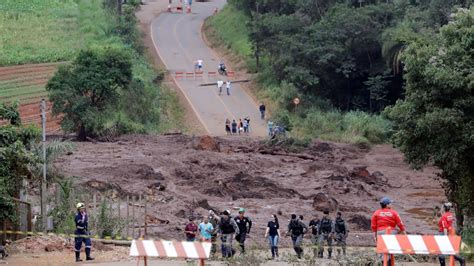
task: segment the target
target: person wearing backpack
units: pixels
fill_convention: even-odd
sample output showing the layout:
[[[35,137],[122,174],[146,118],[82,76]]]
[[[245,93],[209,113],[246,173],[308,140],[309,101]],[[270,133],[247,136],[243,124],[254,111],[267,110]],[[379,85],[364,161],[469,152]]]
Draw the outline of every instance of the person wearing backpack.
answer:
[[[334,225],[335,231],[335,238],[336,246],[341,246],[343,255],[346,255],[346,241],[348,234],[349,231],[346,223],[342,217],[342,213],[341,212],[337,212],[337,214]],[[337,249],[337,252],[339,256],[340,254],[340,249]]]
[[[324,215],[320,221],[319,228],[319,239],[318,243],[319,249],[319,258],[323,258],[324,250],[324,244],[327,240],[328,248],[328,258],[330,259],[332,256],[332,239],[334,232],[334,224],[332,220],[329,216],[329,210],[327,209],[323,211]]]
[[[289,222],[287,235],[291,235],[293,246],[298,258],[301,259],[303,254],[303,250],[301,246],[302,244],[303,239],[303,235],[307,232],[308,228],[303,222],[299,220],[296,214],[292,214],[290,222]]]
[[[310,221],[309,226],[309,227],[311,230],[311,240],[313,247],[313,251],[314,257],[317,257],[318,255],[318,251],[317,247],[319,239],[319,229],[320,219],[317,217],[314,218],[314,219]]]

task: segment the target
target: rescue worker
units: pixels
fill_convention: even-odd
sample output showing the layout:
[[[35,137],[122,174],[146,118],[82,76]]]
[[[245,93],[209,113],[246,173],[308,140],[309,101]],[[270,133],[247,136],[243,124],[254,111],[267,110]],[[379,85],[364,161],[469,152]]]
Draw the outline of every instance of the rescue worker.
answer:
[[[75,221],[76,229],[74,233],[76,234],[75,241],[75,252],[76,262],[82,261],[80,258],[80,252],[82,244],[84,241],[85,247],[86,260],[95,260],[91,256],[91,240],[89,236],[88,227],[88,216],[85,207],[85,203],[80,202],[76,205],[78,212],[75,217]]]
[[[341,212],[337,212],[337,214],[334,225],[335,233],[335,238],[336,246],[341,246],[343,255],[346,255],[346,241],[348,234],[349,231],[346,223],[342,217],[342,213]],[[341,251],[341,250],[337,248],[337,252],[339,256]]]
[[[309,224],[309,228],[311,229],[311,242],[313,246],[313,251],[314,257],[317,257],[318,251],[317,247],[319,239],[319,227],[320,219],[317,218],[319,217],[315,217],[315,218],[311,220]]]
[[[209,214],[208,218],[210,223],[214,229],[211,234],[211,244],[212,242],[210,256],[214,256],[217,250],[217,236],[218,230],[217,232],[217,227],[220,221],[220,217],[216,214],[215,214],[213,210],[209,210]]]
[[[239,229],[234,219],[231,218],[231,214],[229,210],[225,210],[222,214],[218,225],[216,230],[220,233],[221,239],[221,246],[222,256],[225,258],[229,258],[233,256],[235,252],[232,245],[232,241],[235,233],[236,235],[240,234]]]
[[[251,219],[245,216],[245,209],[240,207],[239,211],[239,215],[234,218],[234,219],[237,224],[239,228],[239,234],[236,234],[236,239],[239,243],[241,250],[242,253],[245,253],[245,242],[247,234],[249,234],[251,229],[252,223]]]
[[[380,235],[386,234],[386,229],[390,228],[391,231],[390,234],[405,234],[405,227],[398,213],[389,206],[393,202],[389,197],[384,197],[379,201],[381,209],[375,211],[372,216],[371,221],[371,228],[374,234],[374,241],[377,242],[377,236]],[[391,258],[388,259],[388,265],[391,265]],[[399,230],[396,229],[397,226]]]
[[[301,259],[303,254],[303,250],[301,247],[303,239],[303,235],[307,232],[308,228],[304,223],[299,220],[296,214],[292,214],[291,219],[288,225],[288,230],[287,235],[291,235],[293,246],[294,249],[298,258]]]
[[[328,258],[332,258],[332,240],[334,233],[334,224],[332,220],[329,216],[329,211],[330,210],[326,209],[323,212],[323,216],[321,220],[320,219],[319,230],[319,237],[318,242],[319,254],[319,258],[323,258],[324,250],[324,245],[326,241],[328,245]]]
[[[451,231],[454,231],[455,221],[456,221],[455,216],[451,213],[452,203],[448,202],[443,204],[443,210],[444,212],[438,223],[440,235],[449,235]],[[454,257],[456,261],[459,261],[461,266],[462,266],[466,265],[465,260],[465,259],[460,256],[456,255]],[[446,264],[444,255],[439,255],[438,258],[441,266],[445,266]]]

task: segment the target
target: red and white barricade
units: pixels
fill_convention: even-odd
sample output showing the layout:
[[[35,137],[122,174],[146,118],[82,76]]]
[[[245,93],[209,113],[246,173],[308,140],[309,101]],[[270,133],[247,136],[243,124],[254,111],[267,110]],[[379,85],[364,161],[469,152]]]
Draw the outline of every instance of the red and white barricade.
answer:
[[[211,249],[211,243],[205,242],[183,242],[175,241],[153,240],[133,240],[131,245],[130,254],[131,257],[138,257],[138,259],[143,258],[146,266],[147,264],[147,257],[172,258],[197,259],[200,261],[200,265],[204,265],[204,261],[209,258]]]
[[[235,76],[235,72],[233,71],[227,71],[227,76],[230,77],[234,77]]]
[[[176,79],[180,79],[184,78],[184,72],[175,72],[175,77]]]
[[[391,235],[387,234],[377,236],[377,253],[384,254],[384,266],[388,266],[388,257],[391,256],[391,265],[394,265],[394,258],[393,254],[408,254],[447,255],[451,255],[450,262],[451,260],[454,266],[454,259],[452,255],[459,254],[461,242],[461,237],[454,235],[429,235],[425,236],[419,235]]]

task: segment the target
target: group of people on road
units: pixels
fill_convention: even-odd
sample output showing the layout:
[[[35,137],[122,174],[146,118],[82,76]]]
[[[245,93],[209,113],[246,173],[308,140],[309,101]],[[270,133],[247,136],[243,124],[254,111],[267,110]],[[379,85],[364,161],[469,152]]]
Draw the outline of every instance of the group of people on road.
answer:
[[[224,82],[223,80],[219,79],[217,82],[217,86],[219,95],[221,95],[223,90]],[[228,96],[230,96],[231,88],[231,82],[232,81],[229,80],[225,81],[226,92]]]
[[[238,119],[238,121],[237,122],[234,118],[231,123],[230,119],[226,119],[225,124],[225,130],[227,135],[234,135],[249,134],[250,132],[250,121],[249,117],[247,117],[243,119]]]
[[[193,217],[185,227],[186,241],[196,241],[198,233],[200,236],[200,240],[203,241],[212,243],[211,250],[211,256],[215,255],[217,251],[217,238],[220,237],[221,245],[221,253],[224,258],[229,258],[235,255],[236,251],[233,247],[233,238],[239,243],[240,251],[241,253],[245,253],[245,242],[248,233],[249,235],[252,225],[252,221],[249,217],[245,216],[245,209],[240,207],[238,216],[232,217],[230,211],[226,210],[222,212],[221,216],[219,216],[212,210],[209,211],[209,215],[203,218],[203,222],[198,225],[195,223]]]

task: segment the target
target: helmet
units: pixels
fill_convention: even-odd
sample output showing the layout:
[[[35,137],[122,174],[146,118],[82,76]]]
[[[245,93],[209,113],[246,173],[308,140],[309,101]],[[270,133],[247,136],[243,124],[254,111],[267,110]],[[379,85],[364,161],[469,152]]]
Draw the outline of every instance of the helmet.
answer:
[[[384,197],[380,200],[380,204],[387,205],[392,203],[393,202],[390,198],[386,197]]]
[[[245,208],[240,208],[238,212],[240,213],[244,213],[246,211]]]
[[[443,206],[444,208],[449,210],[450,209],[451,209],[453,205],[452,204],[451,202],[447,202],[443,204]]]
[[[76,208],[78,209],[85,208],[85,204],[81,202],[80,202],[76,204]]]

